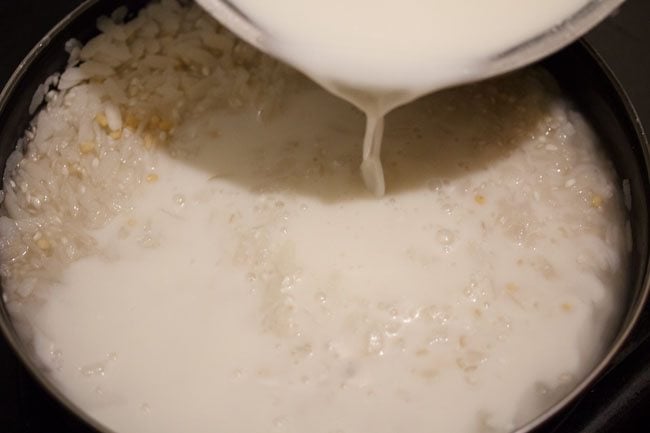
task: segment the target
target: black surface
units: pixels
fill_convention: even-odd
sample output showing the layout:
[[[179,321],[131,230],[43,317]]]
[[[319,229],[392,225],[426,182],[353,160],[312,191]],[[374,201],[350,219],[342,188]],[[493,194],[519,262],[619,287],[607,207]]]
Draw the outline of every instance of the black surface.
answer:
[[[615,366],[575,405],[559,419],[544,427],[543,432],[650,432],[650,313],[646,309],[639,327],[616,360]],[[629,94],[646,128],[650,128],[650,0],[628,0],[620,12],[589,34],[588,39],[603,56]],[[90,432],[37,385],[15,357],[4,340],[0,337],[0,433],[86,433]],[[49,28],[80,2],[80,0],[0,0],[0,82],[0,86],[4,83],[19,62]]]

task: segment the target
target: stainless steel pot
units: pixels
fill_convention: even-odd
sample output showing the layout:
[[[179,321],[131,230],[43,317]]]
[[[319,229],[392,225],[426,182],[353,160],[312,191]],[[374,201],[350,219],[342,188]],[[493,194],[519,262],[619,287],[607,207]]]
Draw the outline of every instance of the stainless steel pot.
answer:
[[[650,239],[649,227],[650,217],[650,163],[648,143],[638,118],[625,93],[602,60],[585,42],[579,42],[541,62],[553,74],[566,94],[589,120],[601,139],[621,178],[628,181],[631,197],[631,207],[629,211],[633,244],[624,303],[624,313],[612,331],[607,351],[590,373],[572,392],[540,416],[519,429],[518,432],[532,431],[559,413],[590,386],[608,367],[634,326],[642,310],[650,289],[649,275]],[[29,104],[38,86],[49,76],[65,67],[67,58],[64,46],[67,40],[74,38],[85,41],[96,35],[95,22],[98,16],[109,13],[124,3],[134,13],[145,4],[148,0],[88,0],[55,26],[28,55],[15,72],[0,95],[0,164],[4,169],[5,161],[30,122]],[[4,303],[0,302],[0,327],[4,336],[40,384],[72,412],[95,429],[106,432],[107,430],[85,414],[57,390],[27,353],[27,349],[18,337]]]

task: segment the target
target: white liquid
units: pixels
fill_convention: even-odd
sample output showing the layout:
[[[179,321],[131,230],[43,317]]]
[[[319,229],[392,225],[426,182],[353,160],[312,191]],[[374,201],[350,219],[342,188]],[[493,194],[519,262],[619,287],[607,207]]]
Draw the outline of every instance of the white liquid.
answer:
[[[85,69],[70,67],[61,81],[80,85],[52,97],[23,150],[14,153],[8,165],[0,230],[0,267],[6,305],[52,381],[80,408],[118,433],[357,433],[502,432],[524,423],[569,391],[599,358],[625,280],[625,225],[617,179],[582,119],[548,91],[536,74],[515,75],[506,80],[440,93],[395,111],[386,119],[385,168],[392,187],[385,198],[369,197],[358,179],[358,156],[354,145],[363,137],[362,116],[347,104],[267,60],[248,53],[194,5],[182,8],[165,1],[152,4],[125,26],[102,22],[105,33],[82,51],[95,73],[87,83],[77,78]],[[134,53],[111,71],[98,66],[111,53]],[[260,116],[271,105],[275,115]],[[127,48],[124,35],[135,35]]]
[[[561,107],[549,125],[558,124],[548,139],[544,123],[536,125],[535,115],[507,115],[507,109],[481,119],[483,104],[465,111],[472,92],[408,106],[389,120],[394,134],[387,136],[387,168],[398,194],[379,199],[366,197],[356,178],[354,143],[360,138],[359,116],[340,101],[314,88],[288,101],[284,114],[269,123],[259,124],[254,110],[231,115],[210,111],[178,127],[170,148],[185,149],[180,161],[161,152],[151,166],[159,179],[137,190],[132,211],[124,213],[103,229],[89,232],[97,240],[96,253],[65,268],[61,276],[38,292],[36,305],[13,306],[34,329],[36,349],[55,381],[73,401],[98,420],[120,433],[234,432],[323,433],[359,433],[508,431],[531,418],[573,386],[597,357],[609,317],[615,310],[623,235],[611,179],[590,167],[605,167],[584,136],[571,145],[575,133]],[[607,213],[592,205],[592,196],[580,196],[587,189],[609,206]],[[505,115],[513,129],[498,126]],[[492,144],[476,147],[485,138]],[[538,107],[525,105],[530,114]]]
[[[383,195],[385,188],[380,156],[383,116],[396,107],[430,92],[475,79],[489,63],[490,59],[542,34],[560,24],[587,4],[589,0],[415,0],[394,1],[362,0],[230,0],[234,5],[262,31],[262,39],[254,42],[263,49],[295,66],[333,93],[353,103],[366,114],[368,125],[363,145],[362,175],[367,186],[375,195]],[[218,14],[220,0],[197,0],[209,11]]]

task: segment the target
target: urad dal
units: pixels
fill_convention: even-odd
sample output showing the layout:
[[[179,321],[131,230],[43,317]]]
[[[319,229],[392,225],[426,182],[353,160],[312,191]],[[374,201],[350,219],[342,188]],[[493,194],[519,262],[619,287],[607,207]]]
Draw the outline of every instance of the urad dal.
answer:
[[[53,383],[80,408],[116,432],[233,432],[356,433],[509,431],[537,415],[572,388],[598,360],[623,289],[626,260],[625,217],[617,178],[587,124],[562,98],[550,77],[538,69],[438,94],[397,110],[388,117],[384,160],[392,188],[379,200],[365,190],[359,179],[357,143],[363,133],[363,117],[351,107],[234,38],[198,8],[164,1],[146,6],[136,18],[125,23],[122,9],[97,23],[102,33],[84,46],[71,40],[69,67],[51,80],[59,87],[38,93],[47,101],[6,166],[0,252],[5,301],[22,336]]]

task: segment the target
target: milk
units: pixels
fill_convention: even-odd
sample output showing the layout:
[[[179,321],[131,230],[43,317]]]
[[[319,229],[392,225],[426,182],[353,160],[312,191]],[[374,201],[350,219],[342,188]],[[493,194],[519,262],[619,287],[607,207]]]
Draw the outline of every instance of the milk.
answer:
[[[617,304],[615,293],[621,278],[622,225],[611,173],[579,126],[567,123],[568,112],[560,105],[554,115],[538,125],[544,109],[510,92],[511,102],[500,107],[489,103],[488,93],[469,91],[403,107],[389,119],[392,132],[386,138],[386,168],[398,193],[379,199],[368,196],[357,180],[355,143],[361,138],[360,116],[341,101],[313,87],[287,100],[282,115],[260,124],[253,109],[230,115],[211,110],[178,126],[169,147],[178,157],[161,150],[151,168],[155,178],[134,192],[133,203],[104,228],[89,232],[96,240],[95,253],[64,268],[60,277],[37,296],[41,301],[23,311],[35,334],[35,347],[55,383],[82,409],[118,433],[233,432],[318,433],[372,431],[376,433],[508,431],[533,417],[565,393],[586,373],[599,353],[601,339]],[[588,190],[608,207],[601,209],[581,193]]]
[[[363,146],[362,176],[367,186],[375,195],[383,195],[385,188],[380,158],[383,116],[396,107],[425,94],[450,86],[482,77],[491,59],[541,35],[569,18],[587,4],[590,0],[406,0],[402,1],[350,0],[315,1],[293,0],[274,1],[262,0],[234,0],[230,2],[261,31],[248,37],[258,46],[301,70],[331,92],[351,102],[367,115],[367,125]],[[225,16],[219,0],[197,0],[200,4],[220,18]],[[230,18],[224,23],[236,31],[243,26]]]

